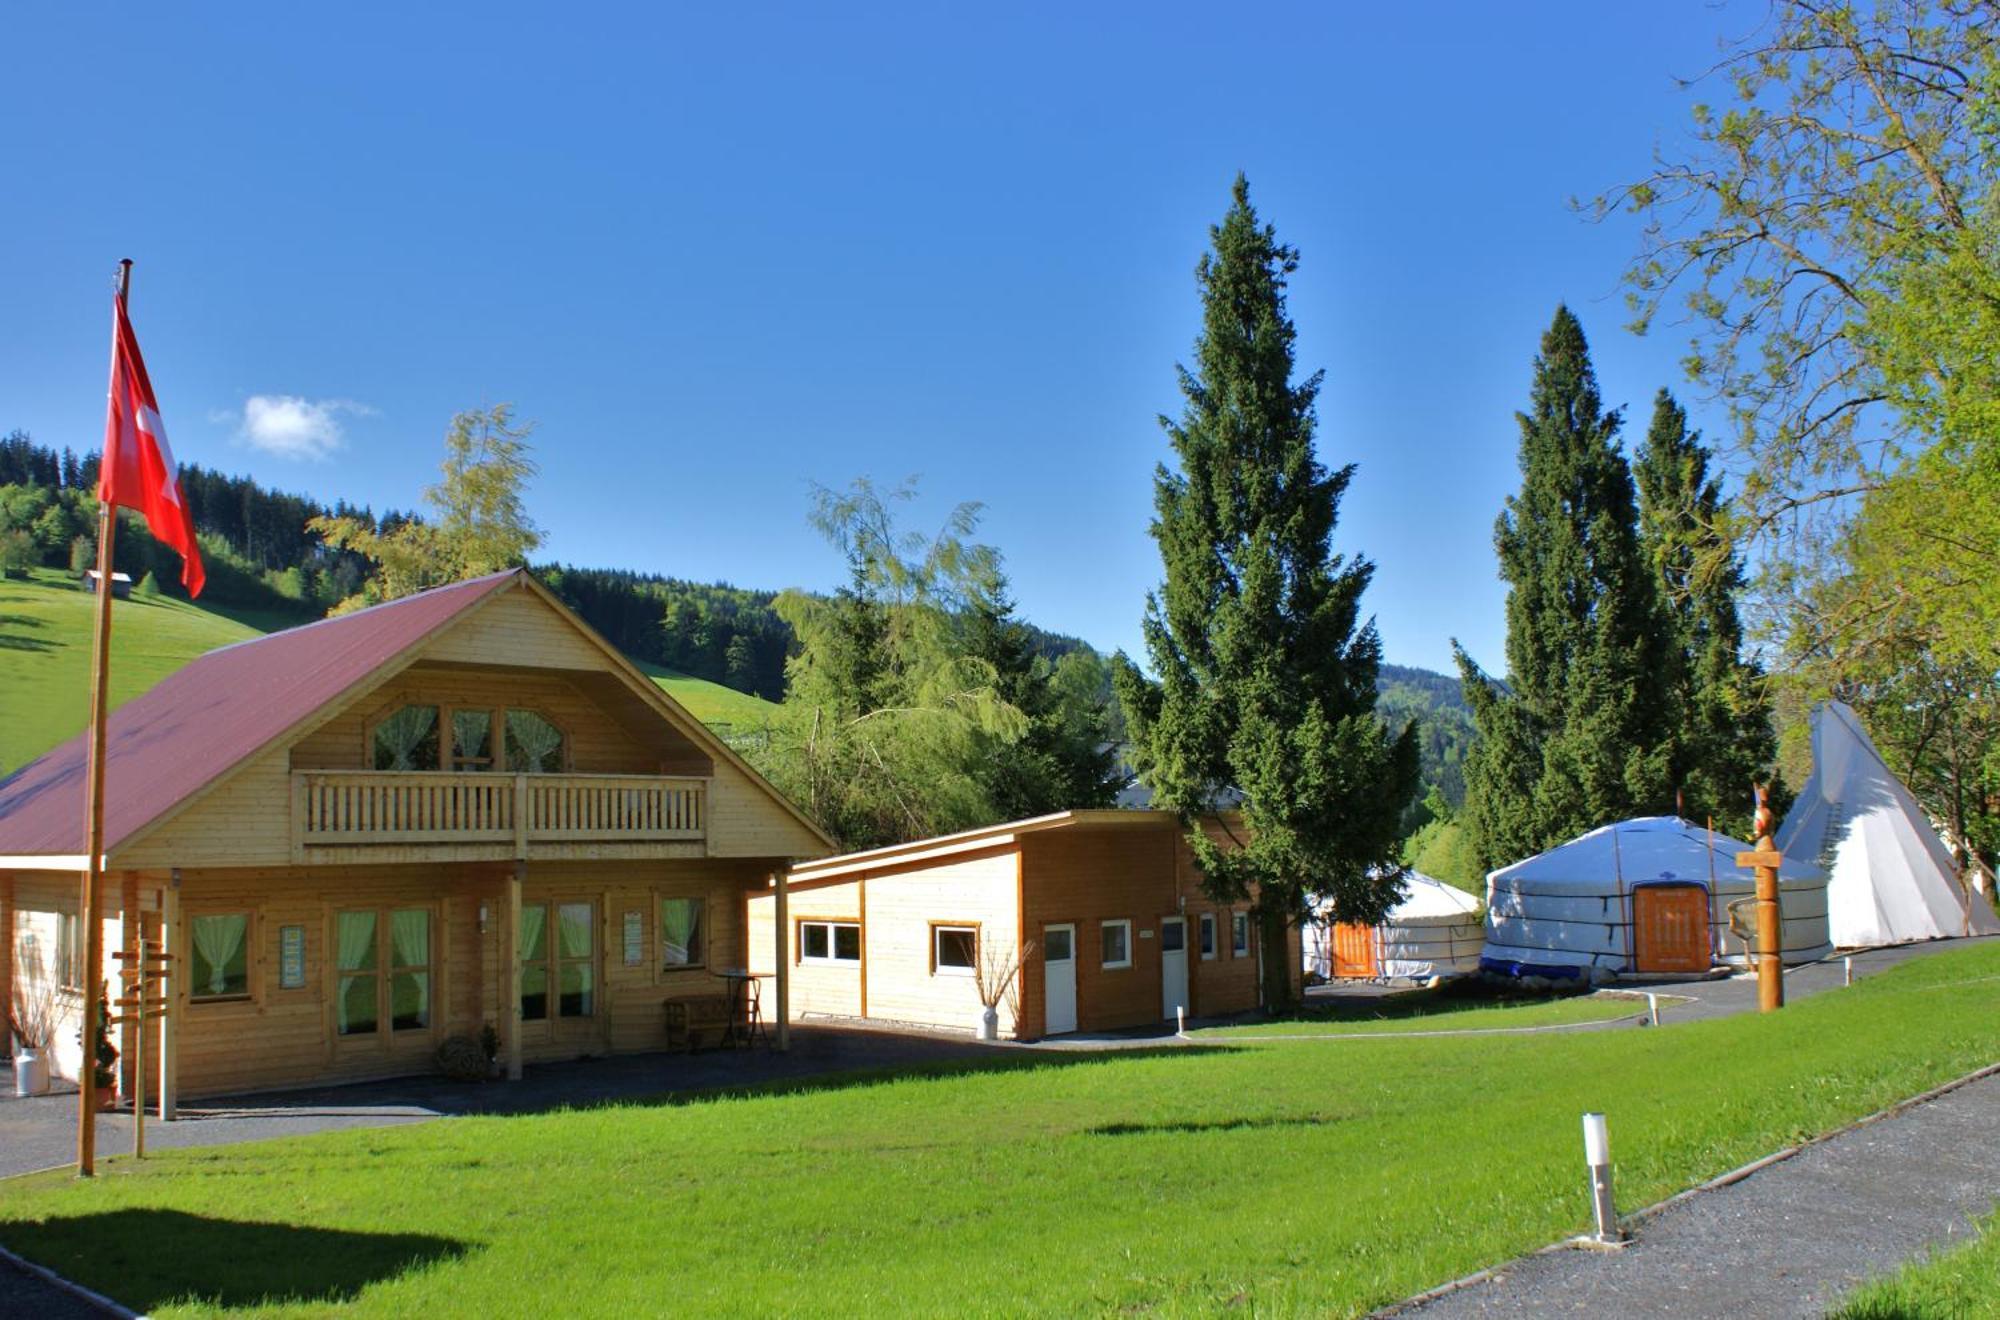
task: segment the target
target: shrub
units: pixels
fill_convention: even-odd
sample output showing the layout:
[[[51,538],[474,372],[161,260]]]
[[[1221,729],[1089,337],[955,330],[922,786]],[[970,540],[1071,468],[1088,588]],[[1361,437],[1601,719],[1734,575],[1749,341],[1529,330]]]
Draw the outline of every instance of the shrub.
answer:
[[[134,588],[133,594],[138,597],[151,599],[160,597],[162,592],[155,573],[149,569],[141,578]]]
[[[442,1042],[435,1054],[435,1063],[440,1073],[451,1080],[463,1082],[482,1081],[489,1076],[489,1063],[486,1053],[475,1039],[466,1035],[455,1035]]]
[[[26,530],[0,531],[0,575],[12,577],[23,577],[39,562],[40,553],[31,535]]]

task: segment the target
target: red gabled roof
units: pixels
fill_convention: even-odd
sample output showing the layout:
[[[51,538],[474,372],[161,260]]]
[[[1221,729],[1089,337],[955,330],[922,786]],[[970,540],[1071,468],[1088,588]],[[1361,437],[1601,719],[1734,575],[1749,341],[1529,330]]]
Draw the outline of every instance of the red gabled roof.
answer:
[[[523,575],[511,569],[208,652],[110,714],[107,733],[104,851],[108,853],[440,627]],[[79,735],[0,782],[0,855],[81,855],[84,851],[86,736]]]

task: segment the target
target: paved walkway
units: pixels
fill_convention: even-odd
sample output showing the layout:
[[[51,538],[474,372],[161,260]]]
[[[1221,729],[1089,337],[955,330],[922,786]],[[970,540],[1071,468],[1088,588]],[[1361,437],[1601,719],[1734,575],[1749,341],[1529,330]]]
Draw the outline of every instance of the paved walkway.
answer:
[[[1921,1252],[1967,1239],[2000,1198],[2000,1076],[1991,1076],[1899,1114],[1820,1143],[1727,1187],[1692,1196],[1640,1225],[1632,1244],[1620,1252],[1562,1251],[1526,1257],[1503,1267],[1498,1276],[1399,1314],[1446,1320],[1457,1318],[1541,1317],[1574,1314],[1775,1320],[1821,1316],[1856,1284],[1893,1269]]]

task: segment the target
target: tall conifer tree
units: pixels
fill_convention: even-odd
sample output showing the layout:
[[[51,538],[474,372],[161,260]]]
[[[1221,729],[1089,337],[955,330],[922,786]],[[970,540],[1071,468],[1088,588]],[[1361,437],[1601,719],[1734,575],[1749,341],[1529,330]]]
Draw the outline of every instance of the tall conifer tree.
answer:
[[[1673,696],[1678,709],[1669,778],[1681,798],[1682,814],[1699,821],[1711,815],[1726,832],[1745,837],[1751,814],[1752,783],[1768,780],[1776,748],[1771,712],[1758,668],[1742,658],[1743,633],[1737,605],[1744,574],[1727,537],[1720,483],[1709,472],[1710,452],[1688,427],[1686,413],[1665,388],[1656,398],[1647,436],[1632,465],[1638,489],[1642,541],[1661,591],[1677,652]]]
[[[1535,361],[1529,411],[1519,414],[1521,486],[1496,524],[1500,576],[1508,583],[1505,686],[1490,682],[1461,648],[1457,656],[1482,739],[1468,760],[1466,820],[1482,867],[1515,861],[1586,830],[1632,814],[1672,810],[1672,677],[1677,663],[1653,574],[1639,543],[1633,479],[1617,444],[1620,417],[1602,404],[1581,325],[1567,307],[1559,307]]]
[[[1265,1003],[1278,1006],[1290,998],[1288,934],[1314,892],[1330,898],[1340,921],[1376,921],[1399,895],[1396,842],[1400,819],[1419,783],[1414,724],[1392,736],[1375,711],[1380,644],[1373,622],[1359,622],[1360,599],[1373,573],[1369,561],[1331,554],[1331,537],[1353,467],[1327,472],[1312,450],[1319,373],[1294,384],[1294,329],[1286,315],[1285,288],[1298,260],[1256,216],[1240,174],[1230,208],[1196,270],[1204,311],[1193,367],[1179,371],[1186,406],[1178,423],[1162,417],[1179,469],[1158,468],[1154,533],[1165,563],[1165,586],[1148,599],[1144,633],[1156,684],[1121,656],[1116,679],[1133,739],[1135,765],[1160,804],[1181,814],[1211,895],[1226,902],[1257,892]],[[1240,827],[1216,813],[1233,791],[1242,793]]]

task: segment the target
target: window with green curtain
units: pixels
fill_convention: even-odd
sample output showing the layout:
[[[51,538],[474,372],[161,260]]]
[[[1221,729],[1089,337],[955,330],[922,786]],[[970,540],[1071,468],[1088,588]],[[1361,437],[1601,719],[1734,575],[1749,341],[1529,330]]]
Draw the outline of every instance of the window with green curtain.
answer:
[[[593,904],[587,902],[559,904],[557,912],[557,939],[558,1015],[562,1017],[586,1017],[594,1014]]]
[[[426,1029],[430,1024],[431,913],[425,909],[398,909],[390,914],[391,973],[389,989],[391,1030]]]
[[[548,907],[542,904],[522,906],[519,946],[522,964],[521,979],[521,1013],[524,1021],[540,1021],[549,1018],[548,931]]]
[[[506,761],[508,770],[518,773],[558,773],[562,770],[563,734],[556,726],[535,711],[510,709],[505,714]]]
[[[408,705],[376,724],[373,736],[373,768],[379,771],[426,771],[440,769],[438,709],[435,705]]]
[[[667,898],[662,900],[660,917],[661,963],[664,970],[705,965],[705,900],[698,898]]]
[[[372,912],[341,912],[336,917],[336,968],[339,975],[335,1011],[337,1035],[370,1034],[379,1028],[378,984],[377,915]]]
[[[190,997],[195,1000],[246,996],[249,992],[247,967],[249,959],[247,936],[249,921],[248,914],[197,915],[190,921],[190,972],[188,984]]]
[[[493,745],[493,714],[492,710],[454,709],[451,713],[453,741],[453,768],[460,770],[486,770],[494,768]]]

